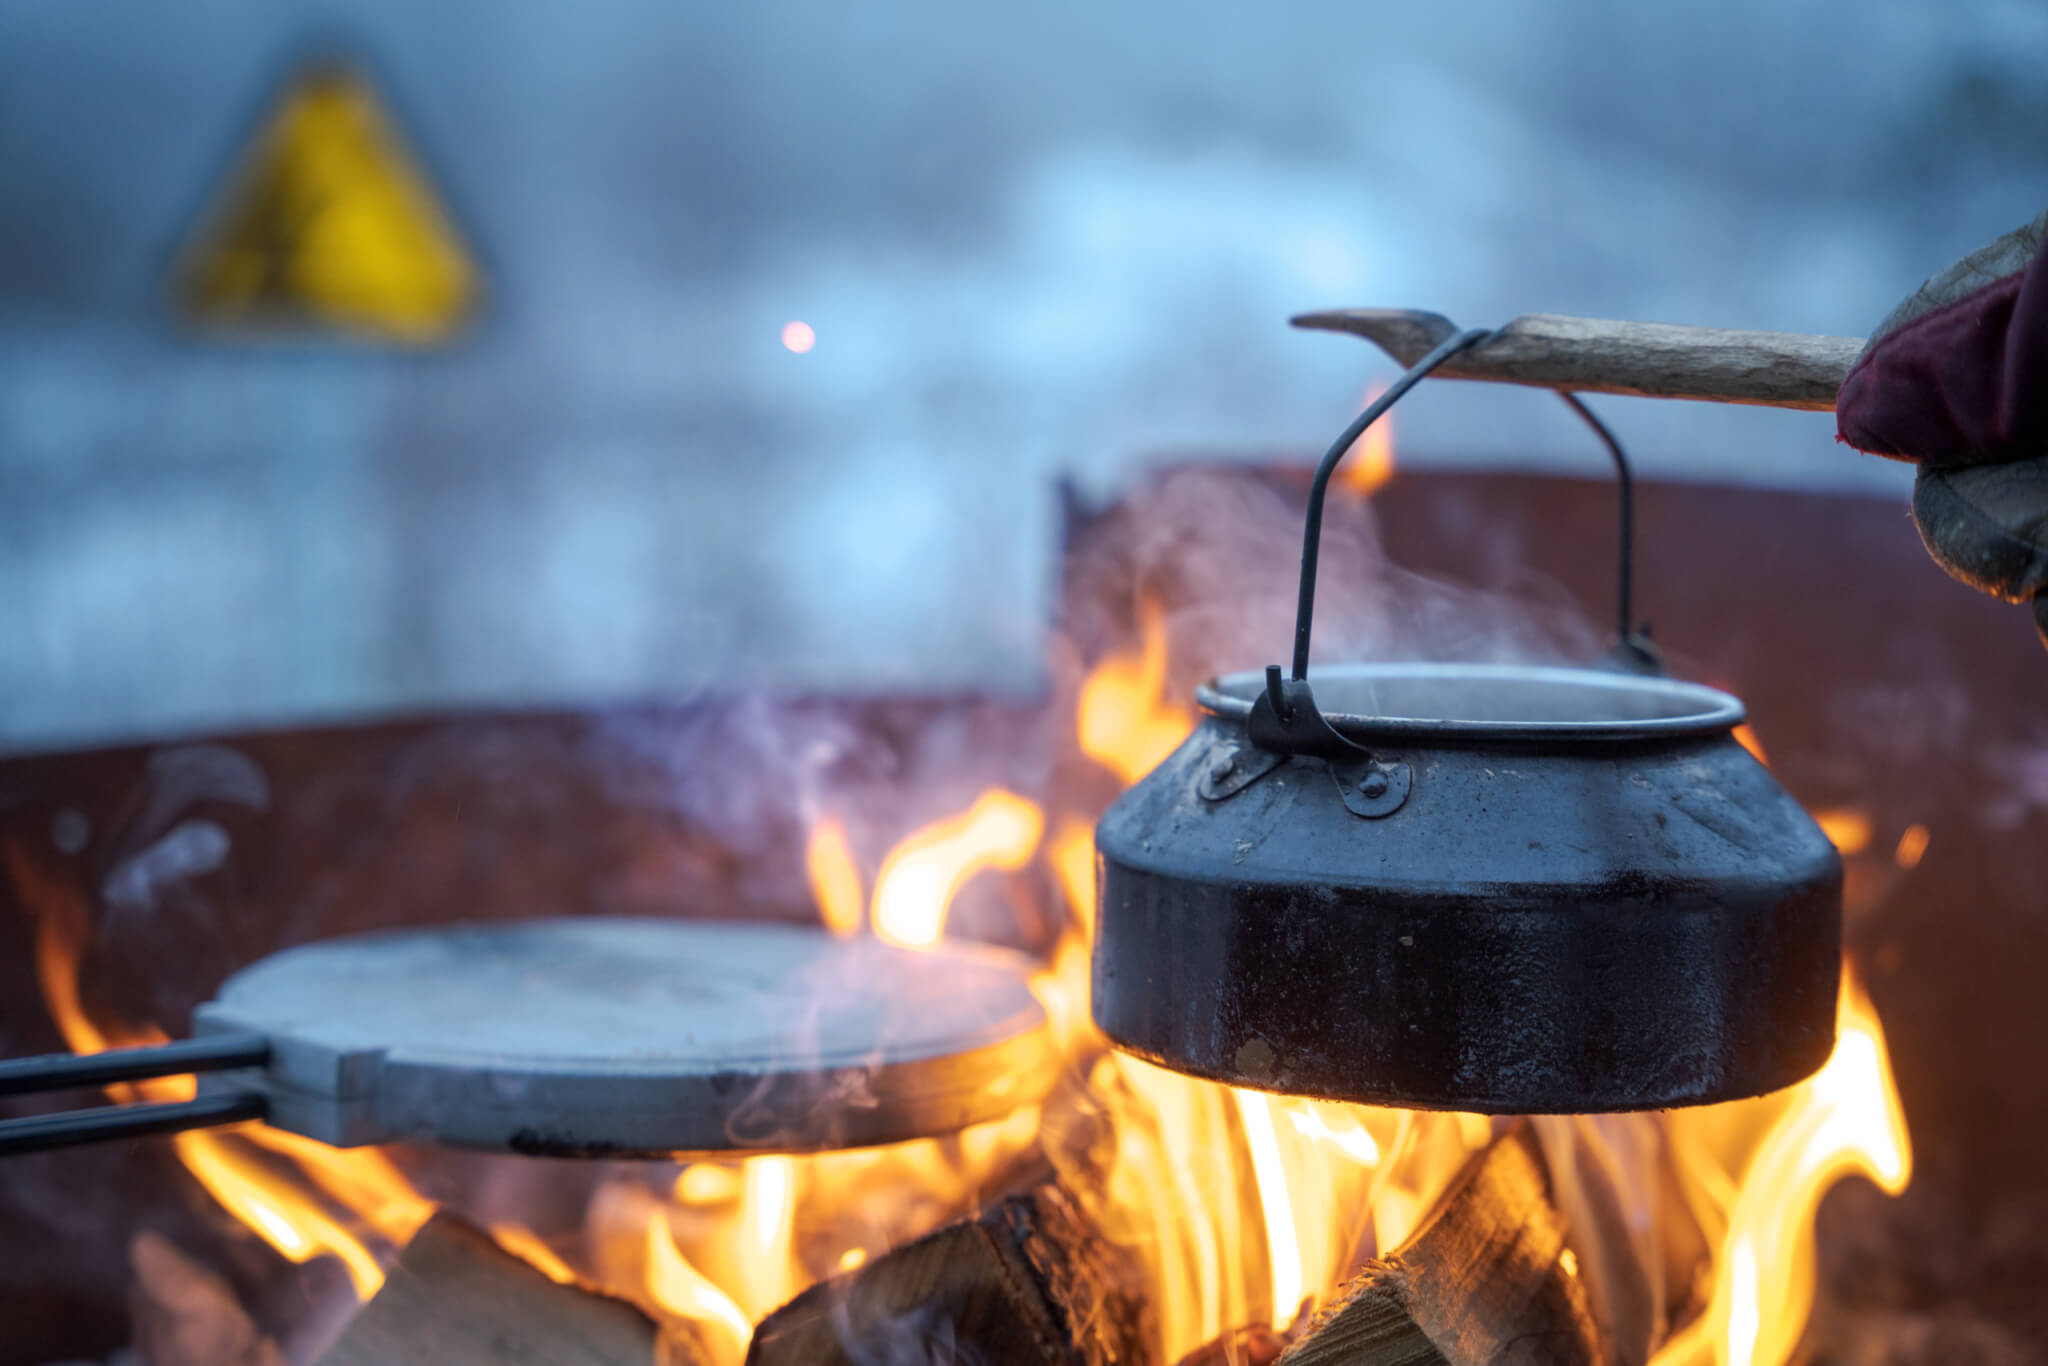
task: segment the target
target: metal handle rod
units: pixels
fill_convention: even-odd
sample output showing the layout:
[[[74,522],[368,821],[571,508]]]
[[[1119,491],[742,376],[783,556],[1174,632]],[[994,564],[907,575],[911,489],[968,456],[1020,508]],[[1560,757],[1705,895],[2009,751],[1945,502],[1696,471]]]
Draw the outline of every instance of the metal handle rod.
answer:
[[[1628,648],[1636,639],[1636,625],[1633,619],[1633,480],[1631,463],[1618,439],[1602,420],[1573,392],[1559,391],[1559,396],[1596,434],[1610,453],[1615,467],[1619,494],[1618,575],[1618,636],[1621,647]]]
[[[269,1059],[270,1043],[265,1037],[245,1032],[204,1036],[160,1045],[109,1050],[90,1054],[54,1054],[0,1061],[0,1096],[67,1090],[126,1081],[262,1065]]]
[[[1418,382],[1451,357],[1492,335],[1488,329],[1470,329],[1442,341],[1412,366],[1372,403],[1341,433],[1320,462],[1310,489],[1303,548],[1291,677],[1298,682],[1306,679],[1307,673],[1321,527],[1327,486],[1336,468],[1363,432]]]
[[[1328,481],[1359,437],[1416,383],[1459,354],[1501,334],[1484,329],[1472,329],[1445,336],[1455,326],[1437,314],[1417,315],[1432,322],[1431,335],[1443,338],[1348,425],[1325,454],[1312,481],[1307,509],[1291,677],[1297,683],[1306,681],[1322,521]],[[1632,467],[1623,447],[1610,428],[1573,392],[1558,390],[1559,397],[1592,429],[1611,455],[1616,472],[1619,497],[1618,571],[1617,580],[1618,654],[1642,660],[1655,669],[1655,656],[1642,645],[1633,618],[1633,581],[1634,497]],[[1282,689],[1278,665],[1267,670],[1267,696],[1278,718],[1291,721],[1292,709]]]
[[[256,1093],[239,1093],[174,1103],[113,1106],[0,1121],[0,1158],[121,1138],[210,1127],[263,1119],[266,1112],[266,1098]]]

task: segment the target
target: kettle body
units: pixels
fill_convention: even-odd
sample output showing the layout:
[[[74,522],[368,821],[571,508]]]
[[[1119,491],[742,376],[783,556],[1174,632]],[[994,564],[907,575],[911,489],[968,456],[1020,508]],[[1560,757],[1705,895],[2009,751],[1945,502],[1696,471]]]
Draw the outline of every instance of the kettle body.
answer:
[[[1248,724],[1263,685],[1256,674],[1225,675],[1198,690],[1203,719],[1186,743],[1110,807],[1097,828],[1098,920],[1091,993],[1095,1021],[1118,1047],[1178,1071],[1264,1090],[1360,1102],[1493,1113],[1603,1112],[1698,1104],[1763,1093],[1805,1078],[1825,1062],[1834,1042],[1841,956],[1841,860],[1824,833],[1731,733],[1744,714],[1736,698],[1701,685],[1585,669],[1396,663],[1318,669],[1315,686],[1329,724],[1371,761],[1261,751]]]

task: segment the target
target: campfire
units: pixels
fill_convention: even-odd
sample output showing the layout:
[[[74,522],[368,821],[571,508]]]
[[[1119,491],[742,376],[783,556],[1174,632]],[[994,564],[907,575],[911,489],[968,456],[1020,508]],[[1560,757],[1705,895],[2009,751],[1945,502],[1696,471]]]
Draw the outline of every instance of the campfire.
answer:
[[[1815,1211],[1833,1184],[1856,1175],[1895,1195],[1912,1179],[1912,1154],[1879,1017],[1853,970],[1845,976],[1834,1055],[1806,1082],[1754,1100],[1659,1113],[1511,1118],[1312,1101],[1194,1080],[1109,1049],[1089,1022],[1089,957],[1096,882],[1091,830],[1109,800],[1176,748],[1195,724],[1185,680],[1228,661],[1286,581],[1241,576],[1227,594],[1206,559],[1241,565],[1229,543],[1184,546],[1166,523],[1096,556],[1078,546],[1052,701],[1023,731],[1043,782],[986,786],[913,828],[891,830],[826,787],[807,795],[799,865],[815,919],[833,933],[926,952],[964,931],[1039,949],[1035,987],[1058,1051],[1060,1079],[1044,1099],[949,1135],[843,1152],[577,1164],[327,1145],[266,1125],[181,1133],[168,1140],[197,1191],[301,1275],[302,1320],[283,1331],[242,1306],[229,1273],[147,1230],[129,1242],[138,1351],[151,1363],[428,1360],[459,1362],[658,1360],[702,1366],[850,1363],[1369,1363],[1518,1360],[1773,1366],[1792,1360],[1816,1300]],[[76,1053],[163,1041],[165,1032],[95,1002],[82,971],[101,932],[86,894],[41,849],[8,835],[4,868],[33,923],[35,975],[48,1011]],[[1372,593],[1370,511],[1392,456],[1383,446],[1347,493],[1349,522],[1325,557],[1358,591],[1330,615],[1366,636],[1412,628]],[[1287,503],[1255,480],[1206,476],[1155,489],[1152,512],[1237,499],[1236,511]],[[1870,813],[1845,806],[1815,813],[1844,852],[1863,853],[1876,837]],[[194,1094],[190,1077],[110,1086],[114,1100],[176,1101]],[[1896,865],[1917,863],[1929,838],[1917,825],[1897,841]]]

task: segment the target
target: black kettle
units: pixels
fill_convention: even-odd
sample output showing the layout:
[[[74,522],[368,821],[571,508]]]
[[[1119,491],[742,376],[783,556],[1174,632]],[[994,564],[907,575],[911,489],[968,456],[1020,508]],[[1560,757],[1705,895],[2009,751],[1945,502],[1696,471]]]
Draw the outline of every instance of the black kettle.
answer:
[[[1822,1066],[1834,1042],[1841,955],[1842,862],[1824,833],[1733,736],[1744,708],[1728,693],[1663,677],[1628,616],[1629,488],[1621,447],[1575,396],[1564,396],[1609,445],[1623,474],[1622,646],[1599,668],[1414,663],[1344,665],[1306,674],[1323,490],[1358,434],[1438,363],[1488,334],[1470,331],[1441,344],[1363,413],[1329,450],[1312,485],[1292,677],[1278,669],[1216,677],[1196,693],[1204,718],[1187,742],[1111,806],[1097,828],[1099,910],[1091,992],[1095,1021],[1118,1047],[1180,1072],[1270,1091],[1362,1102],[1495,1113],[1574,1113],[1693,1105],[1760,1094],[1798,1081]]]

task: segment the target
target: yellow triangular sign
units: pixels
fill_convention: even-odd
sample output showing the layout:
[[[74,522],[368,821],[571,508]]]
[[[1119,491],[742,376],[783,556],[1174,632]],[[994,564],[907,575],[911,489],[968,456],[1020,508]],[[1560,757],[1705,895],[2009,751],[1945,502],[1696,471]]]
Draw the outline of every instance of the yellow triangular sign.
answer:
[[[188,247],[179,274],[179,294],[187,315],[208,324],[269,329],[326,330],[413,344],[430,344],[450,338],[471,316],[479,295],[478,273],[436,196],[366,83],[343,69],[324,67],[303,73],[240,160],[236,174]]]

